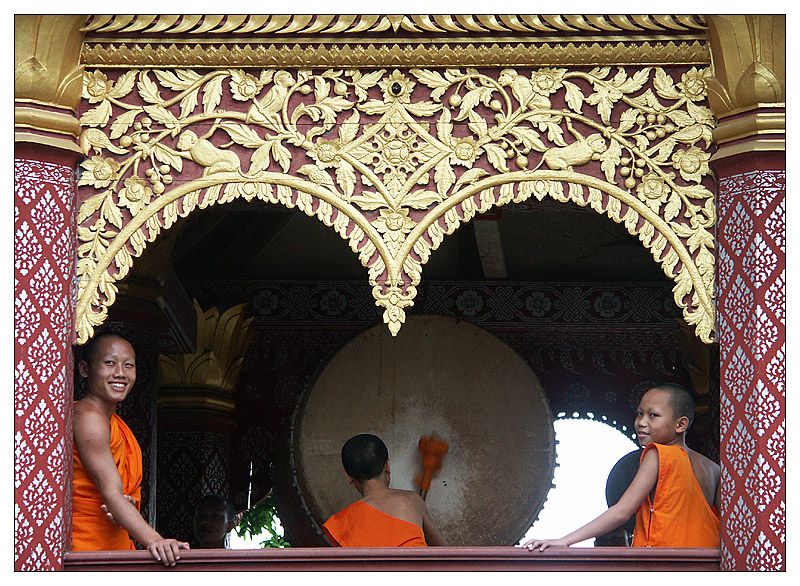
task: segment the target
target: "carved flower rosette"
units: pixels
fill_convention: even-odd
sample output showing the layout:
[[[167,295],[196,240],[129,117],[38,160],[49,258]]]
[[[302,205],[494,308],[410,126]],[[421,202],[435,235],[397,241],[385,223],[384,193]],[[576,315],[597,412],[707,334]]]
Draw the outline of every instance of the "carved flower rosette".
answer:
[[[704,100],[706,71],[693,68],[670,73],[658,67],[594,69],[543,68],[526,70],[427,69],[393,70],[261,70],[221,69],[200,73],[190,70],[125,70],[113,79],[100,70],[85,72],[81,144],[85,155],[79,182],[77,331],[79,343],[86,340],[103,320],[118,291],[115,282],[126,276],[135,258],[165,229],[195,210],[241,198],[283,205],[317,218],[344,238],[367,271],[373,294],[391,332],[396,335],[415,296],[423,265],[446,237],[464,223],[496,206],[545,197],[590,208],[623,225],[646,246],[674,284],[674,298],[700,338],[707,342],[713,338],[714,237],[715,211],[708,160],[714,119]]]

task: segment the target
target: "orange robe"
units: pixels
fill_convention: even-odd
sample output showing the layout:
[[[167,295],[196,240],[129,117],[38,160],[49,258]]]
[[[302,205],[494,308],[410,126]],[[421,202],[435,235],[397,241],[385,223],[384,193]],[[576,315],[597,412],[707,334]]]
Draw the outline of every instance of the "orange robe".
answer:
[[[72,550],[79,551],[130,550],[136,549],[126,529],[110,522],[100,508],[103,503],[102,497],[81,461],[77,448],[73,449],[73,495]],[[110,448],[122,481],[124,493],[136,499],[137,507],[141,500],[142,456],[138,442],[126,424],[116,414],[112,414],[110,422]]]
[[[688,454],[680,446],[669,446],[652,443],[642,450],[640,461],[649,449],[656,449],[659,457],[659,471],[655,495],[652,502],[650,496],[645,499],[637,512],[633,541],[633,547],[720,547],[720,518],[716,512],[709,504],[693,472]]]
[[[423,547],[427,546],[422,528],[410,522],[390,516],[361,501],[357,501],[331,517],[323,524],[323,531],[335,545],[343,547]]]

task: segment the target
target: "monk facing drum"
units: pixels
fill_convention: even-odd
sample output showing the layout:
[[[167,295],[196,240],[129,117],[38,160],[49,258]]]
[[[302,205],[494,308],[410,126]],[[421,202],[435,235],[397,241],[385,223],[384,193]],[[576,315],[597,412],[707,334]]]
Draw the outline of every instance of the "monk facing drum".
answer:
[[[334,546],[349,547],[423,547],[427,545],[440,546],[445,544],[443,536],[429,515],[426,504],[420,496],[412,491],[389,488],[390,478],[390,466],[387,447],[379,437],[368,434],[360,434],[349,439],[342,448],[341,455],[346,478],[363,497],[329,518],[323,525],[323,530]]]

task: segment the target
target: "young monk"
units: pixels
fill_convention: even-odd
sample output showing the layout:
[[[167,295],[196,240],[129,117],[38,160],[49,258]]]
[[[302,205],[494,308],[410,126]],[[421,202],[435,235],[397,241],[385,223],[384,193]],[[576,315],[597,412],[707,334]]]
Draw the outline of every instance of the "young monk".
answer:
[[[360,434],[347,441],[340,452],[347,480],[364,497],[331,517],[323,524],[323,531],[334,546],[349,547],[389,547],[440,546],[445,544],[444,539],[428,513],[426,505],[422,498],[415,492],[390,488],[390,465],[387,448],[382,440],[376,436],[368,434]]]
[[[164,538],[147,524],[138,511],[141,499],[142,457],[138,443],[128,427],[115,412],[117,404],[127,397],[136,379],[136,361],[133,346],[121,336],[110,332],[98,335],[87,344],[83,360],[78,363],[79,374],[87,379],[86,395],[74,403],[73,512],[72,549],[78,551],[135,550],[131,537],[147,548],[155,559],[172,567],[180,557],[179,549],[189,549],[189,543]]]
[[[639,444],[643,447],[638,471],[618,502],[594,520],[562,538],[553,540],[531,539],[523,547],[542,551],[551,546],[568,546],[592,537],[603,535],[622,525],[635,513],[636,519],[632,546],[640,547],[720,547],[720,520],[717,512],[720,508],[720,469],[717,464],[686,446],[685,434],[694,417],[694,400],[682,386],[665,383],[647,391],[640,401],[635,420],[635,428]]]
[[[200,549],[229,549],[230,541],[230,533],[236,525],[236,510],[234,506],[228,499],[217,494],[211,494],[202,498],[198,503],[194,514],[193,523],[195,539]]]

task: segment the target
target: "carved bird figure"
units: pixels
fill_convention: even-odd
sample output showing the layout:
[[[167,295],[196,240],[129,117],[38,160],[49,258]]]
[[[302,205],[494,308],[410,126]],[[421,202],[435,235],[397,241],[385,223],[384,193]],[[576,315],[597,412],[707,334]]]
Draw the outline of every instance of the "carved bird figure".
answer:
[[[117,154],[126,154],[128,151],[114,145],[111,141],[101,130],[94,128],[88,128],[82,132],[79,138],[79,146],[84,155],[88,156],[92,149],[98,156],[104,148],[111,152]]]

